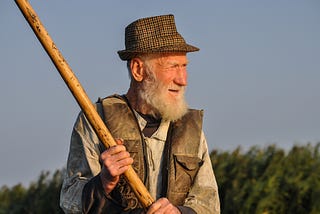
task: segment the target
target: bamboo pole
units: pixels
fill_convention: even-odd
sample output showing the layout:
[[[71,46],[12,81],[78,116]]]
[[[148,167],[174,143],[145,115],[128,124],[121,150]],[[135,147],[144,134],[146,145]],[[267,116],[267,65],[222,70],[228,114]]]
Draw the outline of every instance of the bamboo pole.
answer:
[[[49,56],[63,79],[79,105],[82,110],[96,133],[100,140],[107,148],[111,146],[117,145],[114,139],[104,123],[75,75],[46,30],[35,12],[32,7],[27,0],[15,0],[16,3],[27,21],[31,27],[45,50]],[[124,173],[125,177],[142,205],[146,208],[150,206],[154,201],[150,194],[132,167],[130,166],[128,170]]]

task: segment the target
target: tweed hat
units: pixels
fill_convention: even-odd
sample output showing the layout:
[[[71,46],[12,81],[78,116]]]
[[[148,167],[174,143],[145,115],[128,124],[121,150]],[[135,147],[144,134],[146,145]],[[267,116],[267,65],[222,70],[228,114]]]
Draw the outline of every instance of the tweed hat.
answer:
[[[157,53],[180,52],[192,52],[197,51],[200,49],[186,43],[183,37],[178,33],[175,25],[174,16],[171,14],[165,15],[150,17],[139,19],[135,21],[128,25],[125,29],[125,50],[118,51],[119,57],[123,60],[129,60],[138,55],[144,53]]]

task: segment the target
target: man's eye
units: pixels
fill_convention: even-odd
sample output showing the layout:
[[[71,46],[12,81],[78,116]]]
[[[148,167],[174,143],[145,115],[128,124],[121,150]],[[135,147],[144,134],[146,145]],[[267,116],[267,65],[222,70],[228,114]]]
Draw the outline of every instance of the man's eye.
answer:
[[[181,66],[178,65],[173,65],[172,68],[177,69]]]

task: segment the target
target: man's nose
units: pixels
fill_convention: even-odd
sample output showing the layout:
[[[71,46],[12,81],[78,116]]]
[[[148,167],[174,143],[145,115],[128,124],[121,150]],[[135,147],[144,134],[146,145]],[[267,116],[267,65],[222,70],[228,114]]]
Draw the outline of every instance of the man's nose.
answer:
[[[177,84],[181,86],[186,86],[187,84],[187,70],[183,67],[179,67],[176,71],[176,75],[174,81]]]

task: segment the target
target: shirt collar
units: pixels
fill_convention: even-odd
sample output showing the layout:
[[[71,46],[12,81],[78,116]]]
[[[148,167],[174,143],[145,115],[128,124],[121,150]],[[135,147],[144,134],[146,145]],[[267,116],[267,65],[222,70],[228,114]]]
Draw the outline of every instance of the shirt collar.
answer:
[[[168,129],[169,129],[170,122],[168,121],[164,121],[162,119],[159,128],[157,130],[150,138],[152,138],[163,141],[166,141]],[[139,115],[139,113],[134,110],[133,110],[136,117],[137,118],[140,129],[143,130],[147,124],[147,122],[143,117]]]

